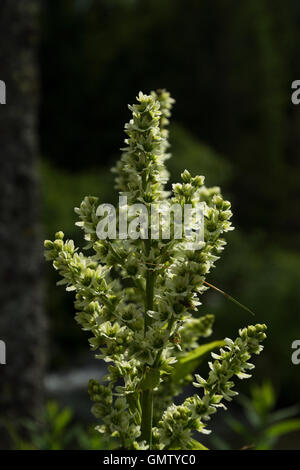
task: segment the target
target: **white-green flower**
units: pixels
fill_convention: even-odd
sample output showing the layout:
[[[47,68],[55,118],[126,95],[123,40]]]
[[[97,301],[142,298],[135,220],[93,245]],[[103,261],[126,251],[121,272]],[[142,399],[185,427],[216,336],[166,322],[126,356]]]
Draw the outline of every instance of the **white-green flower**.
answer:
[[[98,239],[97,228],[103,216],[98,213],[99,199],[88,195],[75,211],[79,219],[77,224],[83,232],[87,252],[83,253],[76,249],[72,240],[64,240],[64,232],[57,232],[54,241],[45,240],[45,255],[62,278],[58,283],[75,292],[76,319],[83,330],[88,332],[90,345],[96,357],[107,362],[108,373],[101,385],[93,379],[89,384],[89,393],[93,404],[92,411],[101,422],[97,429],[119,440],[122,447],[129,449],[187,449],[193,447],[192,432],[207,433],[206,422],[222,403],[222,399],[229,400],[234,396],[232,377],[247,378],[253,366],[248,362],[252,354],[257,354],[262,350],[261,342],[265,337],[265,325],[251,326],[241,330],[238,338],[234,341],[227,339],[218,354],[214,353],[207,380],[196,375],[194,386],[201,389],[201,394],[190,397],[179,406],[173,405],[173,396],[178,395],[183,385],[193,380],[189,370],[178,380],[177,365],[200,347],[202,341],[212,333],[214,318],[201,307],[200,297],[208,288],[204,281],[219,258],[226,244],[223,236],[232,229],[230,203],[224,200],[218,187],[206,188],[203,176],[192,176],[187,169],[181,175],[182,181],[171,186],[171,191],[166,191],[169,176],[165,163],[170,156],[167,127],[174,101],[164,89],[147,95],[139,93],[136,104],[129,106],[133,118],[125,126],[126,140],[121,158],[114,169],[119,197],[127,196],[127,203],[116,212],[127,210],[134,204],[143,204],[148,214],[148,230],[150,234],[155,215],[150,208],[159,205],[162,226],[149,239]],[[178,239],[172,236],[178,228],[177,221],[168,217],[170,207],[174,205],[182,207],[187,204],[194,208],[202,204],[204,217],[203,240],[197,249],[186,249],[189,239],[185,231]],[[199,228],[197,220],[192,217],[190,230]],[[151,413],[154,398],[154,422]]]

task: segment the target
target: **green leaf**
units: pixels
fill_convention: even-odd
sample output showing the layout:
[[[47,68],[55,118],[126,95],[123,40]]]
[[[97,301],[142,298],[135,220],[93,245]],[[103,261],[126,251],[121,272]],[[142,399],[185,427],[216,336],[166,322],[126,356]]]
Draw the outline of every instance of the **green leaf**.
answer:
[[[209,449],[199,442],[197,440],[193,439],[192,440],[192,445],[191,450],[209,450]]]
[[[262,417],[266,415],[274,408],[276,401],[275,391],[273,386],[269,380],[265,380],[262,385],[253,385],[251,392],[253,405],[257,413]]]
[[[266,434],[272,437],[276,437],[284,435],[293,431],[295,431],[300,430],[300,419],[290,419],[292,420],[287,420],[273,425],[269,427],[266,431]]]
[[[174,368],[173,378],[174,382],[178,382],[186,377],[187,375],[192,373],[201,363],[208,354],[214,350],[222,347],[225,345],[224,341],[215,341],[200,346],[179,359]]]
[[[191,439],[190,444],[187,450],[210,450],[207,448],[202,444],[196,440],[195,439]],[[169,450],[184,450],[177,447],[175,447]]]
[[[73,412],[70,408],[66,407],[57,415],[54,422],[53,423],[53,430],[55,433],[59,433],[65,430],[65,429],[71,421],[73,416]]]

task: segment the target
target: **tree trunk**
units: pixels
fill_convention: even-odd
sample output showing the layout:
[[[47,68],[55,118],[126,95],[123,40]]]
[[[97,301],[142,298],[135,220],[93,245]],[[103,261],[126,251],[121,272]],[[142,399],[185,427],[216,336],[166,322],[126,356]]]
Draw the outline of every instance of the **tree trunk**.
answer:
[[[0,79],[6,83],[6,104],[0,105],[0,136],[1,142],[0,153],[1,159],[0,182],[0,298],[1,302],[0,321],[0,339],[6,343],[6,365],[0,365],[0,419],[6,418],[15,420],[34,415],[42,400],[42,383],[45,358],[45,318],[43,308],[42,279],[42,242],[39,223],[39,198],[36,171],[36,159],[38,151],[37,134],[38,92],[37,56],[38,14],[38,0],[0,0]]]

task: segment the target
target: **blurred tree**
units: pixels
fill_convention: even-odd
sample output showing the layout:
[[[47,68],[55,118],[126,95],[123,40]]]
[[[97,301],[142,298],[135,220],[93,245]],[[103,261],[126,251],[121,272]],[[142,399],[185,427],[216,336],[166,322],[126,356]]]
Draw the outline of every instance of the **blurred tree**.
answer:
[[[36,57],[37,37],[38,2],[34,0],[2,0],[0,6],[0,42],[2,46],[0,51],[1,77],[6,83],[7,91],[7,104],[0,107],[1,147],[0,199],[1,224],[0,229],[0,293],[1,299],[0,332],[1,339],[6,342],[7,354],[7,365],[1,366],[0,377],[0,412],[1,420],[7,418],[19,419],[35,414],[42,397],[42,380],[45,352],[45,320],[43,308],[41,265],[41,243],[38,206],[39,197],[35,170],[37,151],[37,114],[38,78]]]

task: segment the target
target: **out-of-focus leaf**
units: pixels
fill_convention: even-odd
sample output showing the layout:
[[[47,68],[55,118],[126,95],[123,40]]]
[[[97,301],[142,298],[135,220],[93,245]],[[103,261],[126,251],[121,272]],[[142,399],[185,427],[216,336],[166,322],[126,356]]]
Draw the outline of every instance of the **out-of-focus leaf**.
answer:
[[[229,443],[225,441],[222,437],[219,436],[214,434],[215,435],[212,435],[210,442],[211,442],[213,447],[217,450],[231,450],[231,447]]]
[[[242,406],[244,410],[245,416],[246,414],[247,419],[253,428],[257,428],[261,427],[262,423],[262,419],[260,415],[255,408],[253,402],[253,398],[251,401],[248,397],[241,395],[237,396],[237,400]]]
[[[230,427],[234,432],[243,436],[247,436],[248,437],[246,425],[245,427],[244,424],[236,419],[231,417],[227,417],[226,421]]]
[[[274,388],[270,381],[266,380],[261,386],[255,385],[252,388],[251,392],[253,399],[253,405],[258,414],[262,417],[266,416],[274,407],[276,402],[276,398]]]
[[[54,420],[56,416],[59,411],[59,408],[58,403],[53,400],[51,400],[47,402],[46,406],[46,410],[47,416],[50,420]]]
[[[274,423],[281,420],[293,417],[299,414],[300,410],[300,406],[299,405],[295,405],[290,407],[279,410],[272,413],[269,418],[269,423]]]
[[[290,419],[292,420],[288,420],[278,423],[277,423],[271,426],[265,431],[267,435],[271,436],[272,437],[278,437],[294,431],[300,430],[300,419]]]
[[[222,347],[225,345],[224,341],[215,341],[200,346],[194,350],[188,353],[183,357],[179,359],[174,368],[174,372],[173,379],[175,382],[179,382],[180,380],[185,378],[187,375],[192,373],[201,363],[208,354],[214,350]]]
[[[274,437],[264,434],[266,435],[261,436],[255,446],[254,445],[255,450],[272,450],[277,439],[278,438]]]
[[[73,414],[71,409],[66,407],[57,415],[54,422],[53,423],[53,431],[57,433],[63,431],[68,425],[72,419]]]

